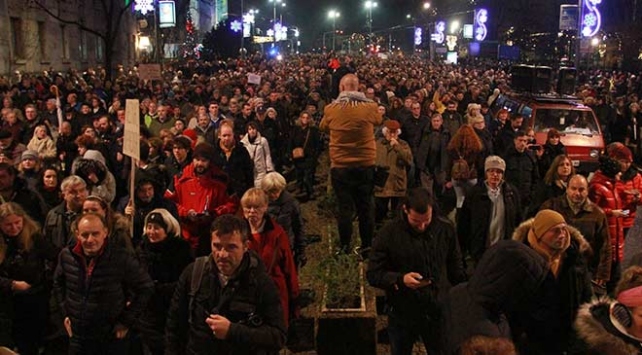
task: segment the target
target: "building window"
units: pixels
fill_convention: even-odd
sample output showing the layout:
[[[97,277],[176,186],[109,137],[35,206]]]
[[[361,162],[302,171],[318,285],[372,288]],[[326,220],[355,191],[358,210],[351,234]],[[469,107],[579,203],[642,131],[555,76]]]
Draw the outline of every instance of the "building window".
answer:
[[[65,25],[61,25],[60,27],[61,31],[61,35],[62,55],[62,59],[67,60],[70,58],[69,51],[69,44],[67,35],[66,31],[66,27]]]
[[[80,35],[79,48],[80,58],[82,62],[86,62],[87,60],[87,36],[86,32],[81,30]]]
[[[96,51],[96,60],[98,61],[102,61],[104,58],[104,43],[102,39],[100,37],[96,36],[95,35],[96,47],[95,45]]]
[[[47,42],[46,40],[47,36],[45,22],[39,21],[38,23],[37,21],[38,39],[40,55],[40,60],[43,61],[47,61],[48,58],[47,53]]]
[[[10,20],[11,25],[12,45],[15,59],[25,59],[25,55],[24,38],[22,26],[22,21],[20,18],[12,17]]]

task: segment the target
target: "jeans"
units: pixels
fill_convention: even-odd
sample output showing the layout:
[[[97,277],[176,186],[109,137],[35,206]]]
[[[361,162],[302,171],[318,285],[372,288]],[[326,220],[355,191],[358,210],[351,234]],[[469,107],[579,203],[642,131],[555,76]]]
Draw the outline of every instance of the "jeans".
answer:
[[[463,204],[465,197],[470,189],[476,185],[478,180],[477,179],[463,180],[454,180],[453,178],[452,182],[455,192],[457,200],[456,204],[456,208],[461,208]]]
[[[369,167],[341,168],[331,168],[331,184],[337,200],[338,208],[338,214],[337,218],[340,241],[340,245],[343,251],[347,251],[350,246],[352,234],[352,222],[355,210],[359,220],[359,233],[361,240],[361,249],[370,248],[374,234],[374,178],[374,166]]]
[[[441,325],[439,321],[434,321],[427,318],[416,318],[410,319],[397,317],[393,314],[389,314],[388,319],[388,333],[391,349],[391,355],[411,355],[414,344],[420,337],[424,344],[428,355],[438,355],[443,354],[442,347],[442,342],[439,331]]]

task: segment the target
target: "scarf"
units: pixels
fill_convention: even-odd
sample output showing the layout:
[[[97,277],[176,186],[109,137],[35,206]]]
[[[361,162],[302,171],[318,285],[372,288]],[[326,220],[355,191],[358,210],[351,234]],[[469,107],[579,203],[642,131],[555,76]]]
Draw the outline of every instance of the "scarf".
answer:
[[[528,233],[528,241],[532,248],[546,260],[553,275],[557,278],[559,274],[563,260],[562,259],[564,252],[570,245],[570,234],[562,249],[557,251],[552,251],[541,243],[531,228]]]

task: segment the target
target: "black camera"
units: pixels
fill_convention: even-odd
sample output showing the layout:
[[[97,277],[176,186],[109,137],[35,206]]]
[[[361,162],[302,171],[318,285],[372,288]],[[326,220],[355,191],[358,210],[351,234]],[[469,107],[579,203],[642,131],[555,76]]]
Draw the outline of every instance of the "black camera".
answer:
[[[250,313],[245,320],[240,321],[239,323],[242,324],[248,325],[248,326],[256,328],[262,326],[264,322],[262,317],[261,316],[254,313]]]

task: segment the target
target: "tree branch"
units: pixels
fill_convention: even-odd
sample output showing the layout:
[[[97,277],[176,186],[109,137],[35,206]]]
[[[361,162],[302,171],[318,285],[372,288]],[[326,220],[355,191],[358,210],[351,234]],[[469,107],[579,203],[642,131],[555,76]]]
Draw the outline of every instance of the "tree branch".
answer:
[[[37,0],[33,0],[32,3],[36,4],[38,8],[39,8],[56,20],[64,24],[79,26],[77,27],[82,30],[93,34],[103,39],[105,36],[104,34],[98,31],[88,27],[78,21],[68,20],[64,19],[60,16],[55,14],[41,3]]]

